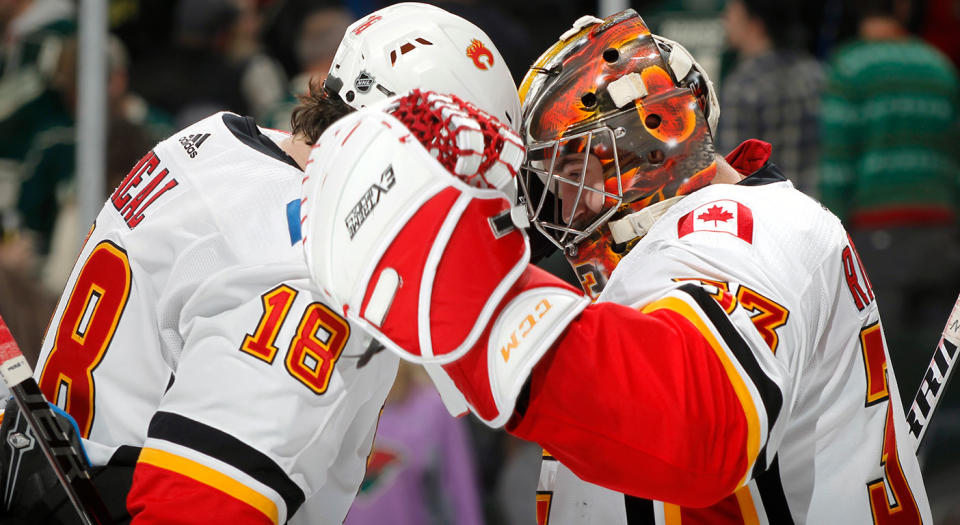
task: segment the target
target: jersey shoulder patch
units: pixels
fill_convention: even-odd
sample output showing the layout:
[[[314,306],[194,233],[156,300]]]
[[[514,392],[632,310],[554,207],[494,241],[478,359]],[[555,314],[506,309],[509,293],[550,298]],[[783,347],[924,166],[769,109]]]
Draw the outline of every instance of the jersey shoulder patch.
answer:
[[[726,199],[721,199],[704,203],[681,217],[678,221],[677,229],[679,238],[698,232],[706,232],[725,233],[739,238],[752,245],[753,241],[754,220],[751,209],[738,201]]]

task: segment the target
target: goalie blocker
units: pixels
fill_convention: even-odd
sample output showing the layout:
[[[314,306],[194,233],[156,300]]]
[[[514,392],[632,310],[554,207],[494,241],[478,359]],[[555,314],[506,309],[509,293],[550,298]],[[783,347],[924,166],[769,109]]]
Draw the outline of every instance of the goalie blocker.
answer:
[[[334,297],[345,316],[369,331],[388,348],[409,361],[424,364],[451,413],[458,416],[468,408],[489,426],[500,427],[510,419],[517,397],[534,366],[574,318],[590,303],[579,290],[530,265],[525,210],[513,207],[513,178],[524,156],[521,141],[513,131],[471,105],[453,97],[415,91],[344,118],[323,134],[311,154],[304,178],[302,212],[306,258],[312,277]],[[455,288],[434,285],[448,282],[462,283]]]

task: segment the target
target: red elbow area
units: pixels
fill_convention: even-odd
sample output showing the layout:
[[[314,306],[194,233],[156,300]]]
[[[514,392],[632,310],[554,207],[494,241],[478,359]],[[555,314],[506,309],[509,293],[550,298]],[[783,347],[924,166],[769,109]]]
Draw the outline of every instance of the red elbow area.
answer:
[[[760,449],[761,404],[746,385],[751,379],[731,361],[735,359],[723,337],[728,334],[711,327],[710,319],[688,302],[671,295],[640,311],[620,305],[600,302],[589,307],[570,327],[561,340],[533,370],[527,411],[507,429],[521,438],[536,441],[582,479],[624,493],[688,507],[707,507],[731,495],[744,480]]]
[[[188,459],[155,449],[144,448],[134,474],[132,487],[127,499],[127,507],[134,525],[164,525],[214,523],[277,525],[279,517],[276,504],[268,498],[224,474]]]

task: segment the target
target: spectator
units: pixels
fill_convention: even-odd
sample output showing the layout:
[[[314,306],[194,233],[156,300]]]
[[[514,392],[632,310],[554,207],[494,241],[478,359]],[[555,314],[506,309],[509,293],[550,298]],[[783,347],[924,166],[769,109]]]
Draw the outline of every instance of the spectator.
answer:
[[[279,68],[263,67],[264,58],[251,44],[249,17],[244,18],[244,8],[253,8],[237,0],[192,0],[178,2],[175,15],[175,43],[172,49],[138,63],[132,72],[133,90],[143,95],[147,100],[174,115],[178,128],[220,110],[229,110],[243,115],[269,105],[270,93],[282,92],[282,77]],[[266,85],[279,83],[279,87],[259,87],[251,89],[248,75],[265,71],[270,72],[259,80]]]
[[[960,82],[951,63],[942,53],[906,32],[906,21],[911,8],[907,0],[860,0],[859,5],[859,38],[838,48],[831,59],[823,110],[823,154],[820,186],[823,203],[845,221],[873,283],[893,362],[903,379],[899,386],[904,399],[911,399],[929,359],[929,352],[960,287],[960,256],[957,252],[960,161],[957,130],[960,105]]]
[[[488,0],[484,1],[464,0],[466,4],[474,4],[476,11],[481,11],[484,7],[492,6],[512,20],[519,21],[523,27],[523,36],[517,35],[507,37],[514,40],[520,38],[529,41],[530,50],[523,49],[511,50],[515,57],[504,55],[510,67],[518,70],[514,76],[521,80],[526,68],[537,58],[538,52],[551,46],[559,35],[568,29],[571,21],[585,14],[604,15],[598,12],[598,1],[579,0],[559,2],[552,0],[527,0],[520,2],[512,0]],[[658,0],[634,0],[630,2],[639,10],[647,4],[663,4]],[[499,29],[498,33],[513,27],[513,21]],[[498,35],[490,33],[492,40],[500,46]],[[480,21],[490,18],[487,14]]]
[[[728,152],[745,140],[760,136],[771,143],[780,167],[797,188],[808,194],[814,194],[819,146],[818,116],[824,77],[821,65],[803,50],[798,41],[797,8],[790,0],[776,3],[765,0],[728,0],[724,18],[729,43],[739,54],[739,62],[722,84],[720,94],[721,114],[718,126],[716,142],[720,151]]]
[[[289,83],[286,97],[272,108],[264,122],[272,128],[290,131],[290,114],[297,103],[297,95],[305,93],[312,78],[322,79],[330,68],[341,39],[354,18],[347,9],[339,7],[321,7],[307,13],[298,31],[295,51],[300,68]]]
[[[262,19],[260,12],[254,0],[233,0],[239,14],[233,25],[231,40],[228,50],[228,59],[235,64],[239,64],[243,71],[241,79],[241,92],[253,116],[260,119],[285,96],[286,88],[286,75],[279,63],[263,51],[260,39]]]
[[[56,298],[43,290],[23,271],[24,267],[22,263],[34,257],[32,244],[21,239],[12,238],[0,241],[0,314],[10,330],[31,367],[36,365],[45,329],[56,304]],[[0,381],[0,415],[12,397],[4,384]]]
[[[66,0],[3,0],[0,4],[0,33],[3,37],[3,52],[0,56],[0,81],[23,80],[23,73],[51,73],[56,57],[56,51],[62,39],[75,32],[74,11],[73,3]]]
[[[55,91],[51,89],[50,80],[56,69],[58,53],[64,39],[75,32],[74,4],[67,0],[1,0],[0,5],[0,34],[3,38],[0,48],[0,210],[4,230],[17,230],[20,224],[15,208],[24,162],[31,143],[37,135],[70,123],[62,110],[61,103]]]
[[[140,149],[140,153],[151,145],[164,139],[174,132],[172,116],[147,102],[143,97],[129,89],[129,76],[130,60],[126,47],[119,38],[111,36],[108,41],[107,53],[108,59],[108,73],[107,94],[108,114],[112,125],[133,126],[142,128],[142,133],[146,133],[149,144]],[[64,51],[76,53],[76,48],[68,46]],[[112,155],[111,151],[107,151],[108,156]],[[74,64],[76,58],[71,57]],[[121,176],[126,174],[125,168]],[[108,184],[108,189],[113,188]],[[113,144],[112,140],[107,142]]]
[[[31,367],[35,366],[46,327],[56,305],[56,298],[40,288],[35,282],[18,269],[0,264],[0,313],[27,359]],[[0,251],[4,253],[9,245],[4,244]]]
[[[81,231],[74,191],[75,138],[70,127],[70,133],[65,133],[58,142],[38,144],[32,157],[36,159],[32,169],[35,179],[31,193],[46,195],[45,199],[38,202],[32,215],[41,217],[45,226],[42,238],[47,249],[40,270],[40,282],[48,292],[59,294],[68,278],[84,239],[76,234]],[[142,98],[128,90],[127,75],[128,58],[124,47],[118,38],[110,37],[108,44],[108,79],[107,86],[108,118],[107,142],[110,146],[107,150],[105,191],[110,192],[118,184],[145,151],[172,132],[169,116],[148,105]],[[71,110],[75,105],[74,83],[76,62],[76,41],[68,40],[64,47],[57,81]]]
[[[523,24],[502,6],[475,0],[438,0],[431,3],[471,21],[475,23],[488,34],[493,43],[500,49],[515,81],[519,84],[526,72],[527,67],[536,60],[538,47],[531,36],[530,24]],[[552,10],[558,10],[556,5]]]
[[[72,36],[59,41],[55,55],[56,63],[54,69],[48,76],[43,94],[26,107],[28,112],[37,117],[38,121],[26,135],[26,146],[18,167],[18,184],[15,196],[17,224],[22,234],[35,241],[38,255],[45,256],[49,248],[49,239],[58,208],[58,193],[74,179],[75,145],[74,112],[76,100],[76,41]]]
[[[339,43],[349,25],[355,20],[347,9],[336,7],[318,8],[311,12],[303,19],[303,23],[299,30],[296,48],[296,53],[301,67],[300,72],[293,80],[291,85],[296,93],[303,93],[311,78],[325,75],[330,68]]]
[[[67,0],[1,0],[0,5],[0,34],[3,38],[0,50],[0,213],[4,215],[0,243],[0,313],[16,338],[31,366],[35,365],[46,326],[55,306],[55,298],[36,284],[34,277],[39,261],[36,242],[31,234],[24,230],[15,208],[26,160],[33,145],[45,136],[60,135],[64,126],[72,131],[70,117],[56,88],[60,51],[75,33],[75,2]]]
[[[0,32],[3,38],[3,51],[0,55],[0,80],[6,85],[10,80],[24,82],[23,74],[38,73],[49,75],[54,69],[57,49],[62,39],[75,33],[74,9],[73,2],[66,0],[2,0],[0,4]],[[31,92],[36,96],[35,86],[31,85],[29,90],[26,86],[20,86],[22,92]]]
[[[395,383],[383,409],[364,481],[344,525],[371,525],[389,523],[393,525],[426,525],[435,524],[478,525],[482,522],[479,492],[465,420],[451,418],[433,387],[422,378],[420,368],[401,362]]]
[[[57,67],[50,80],[51,105],[52,122],[57,122],[36,134],[31,141],[21,167],[22,173],[16,204],[22,233],[34,239],[38,253],[44,258],[43,281],[49,291],[59,293],[74,262],[79,246],[76,226],[65,232],[66,243],[52,250],[51,242],[56,223],[64,206],[72,207],[74,197],[76,141],[73,117],[76,105],[76,84],[77,48],[76,39],[68,38],[61,43]],[[108,161],[108,177],[121,178],[145,149],[169,129],[169,123],[136,96],[128,92],[126,80],[127,60],[122,44],[116,38],[110,38],[108,50],[108,138],[111,146]],[[65,215],[73,218],[72,210]]]
[[[327,8],[349,9],[350,16],[355,19],[358,15],[368,13],[376,8],[362,9],[354,3],[335,0],[273,0],[269,5],[263,8],[264,14],[264,20],[261,38],[262,43],[269,53],[273,57],[281,64],[288,77],[293,77],[301,71],[302,62],[297,49],[300,31],[308,15],[313,12]],[[342,33],[337,37],[342,37]]]
[[[0,266],[21,278],[31,278],[34,271],[37,266],[38,258],[35,248],[35,244],[30,237],[16,230],[4,230],[0,242]],[[8,300],[15,299],[17,295],[10,295]]]

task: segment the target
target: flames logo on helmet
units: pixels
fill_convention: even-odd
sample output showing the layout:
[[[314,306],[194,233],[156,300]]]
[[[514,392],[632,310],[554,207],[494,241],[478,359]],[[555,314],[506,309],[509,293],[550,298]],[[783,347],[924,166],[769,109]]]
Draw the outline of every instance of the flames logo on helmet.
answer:
[[[494,58],[492,53],[479,39],[473,39],[466,50],[466,56],[472,59],[475,66],[482,70],[486,70],[494,65]]]

